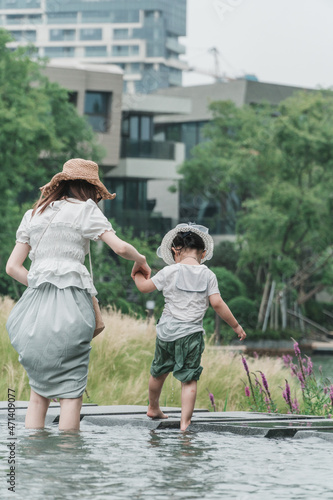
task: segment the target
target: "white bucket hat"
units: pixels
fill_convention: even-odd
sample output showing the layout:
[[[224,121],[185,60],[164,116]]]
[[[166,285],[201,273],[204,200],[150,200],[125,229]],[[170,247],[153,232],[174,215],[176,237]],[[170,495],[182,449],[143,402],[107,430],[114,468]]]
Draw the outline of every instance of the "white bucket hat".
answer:
[[[173,241],[179,232],[192,232],[199,235],[202,239],[204,243],[206,252],[205,257],[201,259],[201,263],[212,258],[213,254],[214,244],[212,237],[208,234],[209,230],[207,227],[193,223],[189,222],[190,223],[184,223],[178,224],[175,228],[171,230],[164,236],[160,246],[157,250],[156,254],[166,262],[169,266],[175,263],[171,249]]]

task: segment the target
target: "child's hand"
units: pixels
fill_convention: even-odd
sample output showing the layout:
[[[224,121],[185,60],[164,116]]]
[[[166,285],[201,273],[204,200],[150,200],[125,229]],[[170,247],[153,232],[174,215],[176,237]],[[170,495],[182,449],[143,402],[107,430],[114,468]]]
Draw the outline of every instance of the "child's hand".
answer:
[[[240,340],[241,341],[245,339],[246,338],[246,334],[241,325],[238,324],[236,328],[233,329],[234,331],[238,336]]]

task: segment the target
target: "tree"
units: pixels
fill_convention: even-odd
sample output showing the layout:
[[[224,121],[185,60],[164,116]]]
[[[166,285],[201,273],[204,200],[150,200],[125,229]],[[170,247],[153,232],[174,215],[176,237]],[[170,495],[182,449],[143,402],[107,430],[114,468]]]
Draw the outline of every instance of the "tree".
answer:
[[[263,283],[269,272],[274,279],[291,284],[297,288],[299,301],[325,283],[332,272],[332,243],[331,220],[333,207],[332,198],[333,178],[332,174],[333,158],[333,91],[317,91],[313,92],[301,92],[284,101],[276,108],[267,105],[238,108],[231,102],[220,102],[210,105],[215,117],[206,129],[207,142],[196,147],[192,159],[185,162],[181,169],[184,176],[185,189],[194,193],[202,193],[208,198],[220,199],[223,212],[223,201],[232,190],[236,193],[239,199],[239,210],[237,231],[241,245],[241,256],[239,265],[249,267],[253,276]]]
[[[97,143],[92,130],[85,119],[79,116],[74,106],[69,103],[67,91],[55,83],[51,83],[42,73],[44,62],[31,60],[35,55],[35,49],[23,47],[11,51],[6,45],[11,39],[5,30],[0,30],[0,121],[1,125],[0,144],[0,217],[1,221],[0,242],[0,293],[18,296],[19,292],[12,280],[4,272],[5,263],[15,242],[15,232],[25,209],[30,208],[32,201],[39,197],[38,187],[44,185],[61,167],[64,162],[71,157],[82,157],[99,161],[102,157],[103,151]]]

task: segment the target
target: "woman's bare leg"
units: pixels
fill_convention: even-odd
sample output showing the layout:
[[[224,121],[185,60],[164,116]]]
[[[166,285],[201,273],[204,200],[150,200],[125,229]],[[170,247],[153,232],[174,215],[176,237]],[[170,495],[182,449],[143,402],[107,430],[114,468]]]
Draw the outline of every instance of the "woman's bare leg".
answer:
[[[196,399],[197,391],[197,381],[193,380],[189,382],[182,382],[181,401],[181,405],[182,409],[181,414],[181,420],[180,427],[183,432],[190,424],[194,409]]]
[[[25,420],[25,427],[31,429],[39,429],[44,428],[46,414],[50,403],[50,399],[44,397],[38,394],[31,389],[30,398]]]
[[[168,375],[167,373],[155,378],[151,374],[149,381],[149,404],[148,408],[147,415],[152,418],[168,418],[168,416],[164,414],[160,408],[159,404],[159,400],[162,389],[164,382]]]
[[[59,430],[66,431],[80,430],[80,412],[82,405],[82,395],[81,397],[72,399],[66,399],[64,398],[60,399],[60,404],[61,408],[60,409]]]

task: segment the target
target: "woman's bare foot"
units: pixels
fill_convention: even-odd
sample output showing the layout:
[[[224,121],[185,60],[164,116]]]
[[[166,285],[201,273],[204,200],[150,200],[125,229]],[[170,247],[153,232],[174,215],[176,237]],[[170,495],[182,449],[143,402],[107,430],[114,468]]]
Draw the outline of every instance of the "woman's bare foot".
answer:
[[[160,408],[156,409],[152,408],[149,406],[148,407],[147,416],[151,418],[156,418],[167,419],[168,417],[168,416],[164,414]]]

